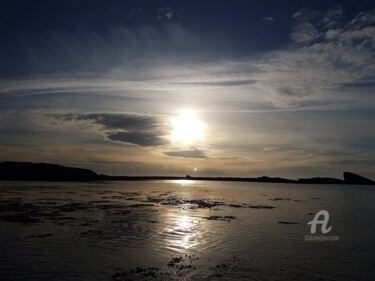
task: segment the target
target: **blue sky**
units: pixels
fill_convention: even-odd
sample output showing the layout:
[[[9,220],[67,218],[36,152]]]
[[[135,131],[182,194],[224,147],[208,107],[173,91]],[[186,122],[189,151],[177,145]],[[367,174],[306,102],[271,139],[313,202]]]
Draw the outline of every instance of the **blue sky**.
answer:
[[[88,167],[100,172],[111,174],[182,175],[186,174],[254,176],[262,175],[294,177],[313,176],[340,176],[345,169],[375,178],[375,116],[374,79],[375,16],[374,3],[368,1],[242,1],[2,1],[0,12],[0,135],[0,160],[15,160],[51,162]],[[191,142],[173,141],[174,121],[182,112],[194,112],[194,116],[204,127],[204,136]]]

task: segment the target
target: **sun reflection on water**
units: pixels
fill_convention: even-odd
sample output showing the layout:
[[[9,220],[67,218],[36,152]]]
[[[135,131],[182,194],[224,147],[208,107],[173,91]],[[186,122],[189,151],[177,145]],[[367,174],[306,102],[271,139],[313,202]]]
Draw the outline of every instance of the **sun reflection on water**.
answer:
[[[183,186],[189,186],[193,184],[193,181],[192,180],[184,179],[180,179],[182,180],[177,180],[174,182]]]
[[[178,251],[182,251],[184,250],[197,248],[201,240],[202,234],[199,228],[199,223],[195,218],[187,215],[173,216],[168,218],[169,222],[167,227],[165,230],[165,239],[166,247]]]
[[[176,232],[177,231],[182,234],[180,240],[175,240],[174,243],[182,248],[187,249],[196,246],[197,242],[196,237],[197,233],[193,232],[194,227],[194,223],[189,216],[182,216],[175,221],[176,228]]]

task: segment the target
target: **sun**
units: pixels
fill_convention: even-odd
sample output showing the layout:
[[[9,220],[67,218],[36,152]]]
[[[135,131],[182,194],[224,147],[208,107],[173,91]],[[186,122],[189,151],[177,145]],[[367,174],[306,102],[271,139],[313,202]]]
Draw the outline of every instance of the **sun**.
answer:
[[[186,144],[191,144],[195,142],[203,140],[205,127],[203,123],[199,119],[197,115],[194,111],[184,111],[180,112],[178,116],[172,119],[172,141],[181,143]]]

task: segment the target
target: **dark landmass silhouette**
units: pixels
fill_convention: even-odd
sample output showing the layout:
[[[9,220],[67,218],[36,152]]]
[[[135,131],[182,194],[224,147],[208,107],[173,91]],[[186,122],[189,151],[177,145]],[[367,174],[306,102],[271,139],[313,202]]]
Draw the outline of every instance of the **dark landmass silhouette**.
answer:
[[[315,177],[313,178],[302,178],[297,180],[298,183],[316,184],[323,184],[321,183],[328,184],[343,184],[347,183],[343,180],[334,178],[325,177],[323,178],[319,177]]]
[[[187,175],[183,177],[169,176],[110,176],[96,173],[88,169],[68,167],[56,164],[24,162],[15,162],[7,161],[5,162],[0,162],[0,181],[123,181],[146,180],[176,180],[180,179],[199,180],[209,181],[248,182],[288,183],[311,184],[340,184],[363,185],[375,185],[375,182],[359,175],[347,172],[344,172],[344,180],[326,177],[302,178],[297,180],[274,177],[274,178],[265,176],[253,178],[233,177],[194,177]]]
[[[348,172],[344,172],[343,174],[345,183],[350,184],[358,184],[367,185],[371,185],[375,184],[375,182],[371,180],[356,174]]]
[[[94,180],[98,178],[98,174],[88,169],[77,168],[67,167],[55,164],[38,163],[22,162],[0,162],[0,180],[11,180],[15,181],[19,180],[26,181],[81,181]]]

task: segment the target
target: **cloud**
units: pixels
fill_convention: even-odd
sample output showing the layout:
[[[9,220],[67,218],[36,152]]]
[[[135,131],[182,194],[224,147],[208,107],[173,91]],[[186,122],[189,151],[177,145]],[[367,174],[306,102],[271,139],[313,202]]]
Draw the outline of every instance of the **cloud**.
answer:
[[[262,18],[262,21],[269,22],[273,22],[275,19],[273,17],[269,16],[267,17]]]
[[[307,23],[302,23],[297,25],[293,30],[291,37],[292,40],[298,43],[308,43],[314,40],[318,37],[319,33],[317,29],[312,24],[305,22]]]
[[[1,95],[11,93],[37,95],[43,93],[54,92],[58,95],[94,94],[99,96],[114,95],[131,98],[132,104],[125,101],[120,105],[130,111],[136,102],[135,98],[142,100],[141,111],[159,110],[154,103],[164,104],[175,101],[173,106],[179,106],[180,98],[191,106],[202,104],[202,99],[207,103],[206,108],[220,103],[221,108],[227,110],[235,102],[244,110],[249,102],[259,104],[272,104],[272,110],[307,108],[312,104],[314,109],[321,108],[333,108],[366,107],[373,106],[374,102],[361,95],[357,95],[358,88],[347,86],[362,83],[370,86],[375,80],[374,54],[375,46],[375,14],[374,10],[360,13],[351,20],[344,22],[342,6],[337,6],[318,17],[316,13],[306,10],[300,12],[291,36],[295,43],[286,48],[268,52],[254,54],[248,57],[234,58],[230,57],[213,60],[195,60],[191,50],[198,50],[202,57],[208,53],[206,49],[197,48],[200,41],[180,26],[167,23],[164,29],[147,26],[134,30],[119,28],[113,30],[113,42],[102,36],[86,35],[95,38],[89,46],[102,42],[104,47],[109,43],[109,48],[103,48],[98,54],[99,60],[110,62],[103,53],[116,56],[116,62],[101,73],[91,74],[81,69],[83,75],[75,77],[73,72],[65,76],[53,75],[29,81],[3,81],[0,91]],[[73,44],[62,44],[80,55],[85,52]],[[103,102],[88,111],[104,110],[99,108]],[[108,98],[107,102],[117,110],[116,105]],[[93,61],[82,55],[86,62]],[[233,90],[229,95],[225,94],[229,90]],[[332,28],[333,19],[336,23]],[[169,52],[175,54],[170,57]]]
[[[319,24],[328,29],[332,28],[338,25],[340,22],[344,14],[344,10],[342,6],[340,5],[336,5],[336,6],[328,10],[319,23]]]
[[[161,136],[154,132],[143,132],[133,131],[131,132],[119,132],[112,134],[108,134],[107,136],[110,140],[124,143],[135,144],[141,147],[161,146],[169,143],[169,141]]]
[[[170,151],[164,152],[165,155],[169,156],[185,158],[193,158],[204,159],[208,158],[208,157],[204,151],[196,149],[192,149],[194,150],[188,150]]]
[[[297,12],[292,15],[292,19],[293,17],[294,19],[299,17],[303,15],[304,14],[300,11]]]
[[[172,8],[168,7],[164,8],[160,8],[159,10],[159,14],[157,18],[160,20],[164,19],[171,20],[175,15],[175,13]]]
[[[369,24],[375,16],[375,10],[365,13],[361,13],[348,23],[339,23],[334,29],[322,24],[322,20],[318,19],[314,22],[299,22],[290,37],[298,44],[295,48],[267,53],[253,65],[255,69],[253,79],[257,81],[258,88],[270,94],[276,106],[287,107],[293,103],[307,99],[334,100],[344,98],[344,94],[334,97],[330,95],[341,90],[347,85],[362,82],[369,84],[375,82],[375,68],[372,62],[375,60],[375,28]],[[330,17],[341,17],[342,12],[332,11]],[[352,94],[350,99],[358,101],[361,97]]]
[[[375,23],[375,14],[374,10],[373,10],[369,12],[365,12],[365,11],[359,13],[355,18],[350,21],[348,25],[351,26],[358,27],[356,28],[361,28],[366,26],[371,25]]]
[[[92,125],[94,125],[99,132],[103,133],[108,140],[118,142],[137,145],[141,147],[161,146],[170,143],[166,136],[168,133],[169,125],[167,121],[160,117],[148,115],[122,114],[98,113],[79,114],[69,113],[64,114],[58,114],[50,115],[56,120],[64,123],[69,122],[86,122]]]
[[[174,13],[172,11],[168,11],[165,15],[168,19],[171,19],[173,17]]]
[[[278,147],[270,146],[272,147],[264,147],[263,150],[266,151],[273,151],[278,150]]]
[[[36,38],[31,34],[22,34],[18,44],[17,51],[23,54],[18,57],[8,57],[4,54],[0,54],[0,60],[13,64],[11,68],[0,65],[0,77],[26,77],[30,75],[35,76],[72,73],[80,74],[85,73],[91,77],[105,73],[110,70],[121,68],[125,65],[133,69],[138,69],[147,64],[151,64],[157,61],[162,61],[169,57],[174,58],[198,57],[202,56],[202,50],[213,51],[210,41],[198,34],[194,34],[179,24],[169,20],[176,14],[169,10],[164,12],[163,17],[169,21],[157,25],[143,24],[132,27],[118,26],[105,27],[102,31],[87,29],[76,29],[71,32],[58,31],[54,32],[45,31]],[[128,71],[129,76],[132,76],[132,72]]]
[[[291,16],[295,21],[299,23],[304,22],[310,22],[314,20],[315,20],[321,16],[321,12],[308,8],[304,8],[299,11],[298,11]]]
[[[187,82],[178,82],[175,84],[184,85],[188,85],[197,86],[195,85],[204,86],[214,86],[225,87],[240,86],[244,86],[253,84],[256,82],[253,80],[246,79],[244,80],[237,80],[217,81],[204,81],[198,82],[200,81],[193,82],[195,81]]]

